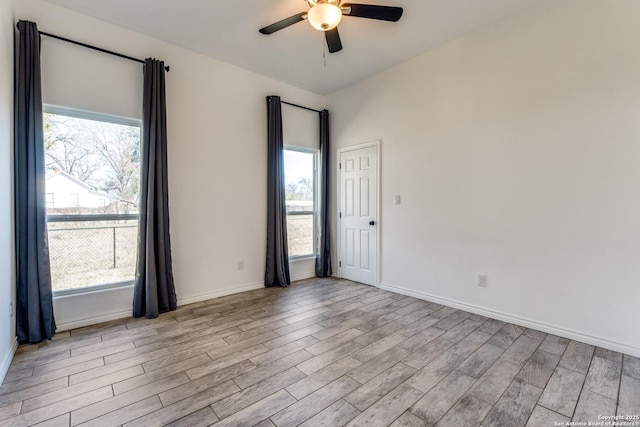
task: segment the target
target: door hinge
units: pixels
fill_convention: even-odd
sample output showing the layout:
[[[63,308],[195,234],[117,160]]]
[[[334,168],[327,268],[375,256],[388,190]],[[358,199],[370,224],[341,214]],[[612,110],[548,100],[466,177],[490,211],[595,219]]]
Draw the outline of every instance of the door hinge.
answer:
[[[341,169],[342,165],[343,164],[339,163],[339,169]]]
[[[343,266],[342,265],[341,261],[339,261],[339,267]]]
[[[339,212],[339,218],[342,218],[342,214],[343,213]]]

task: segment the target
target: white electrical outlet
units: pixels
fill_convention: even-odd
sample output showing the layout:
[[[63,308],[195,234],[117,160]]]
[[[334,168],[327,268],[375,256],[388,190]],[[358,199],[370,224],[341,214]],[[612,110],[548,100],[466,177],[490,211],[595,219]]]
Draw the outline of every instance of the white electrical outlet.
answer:
[[[400,205],[401,203],[401,195],[395,195],[395,205]]]
[[[487,287],[488,285],[488,279],[487,275],[478,274],[477,277],[477,286],[482,287]]]
[[[238,261],[237,266],[238,271],[243,271],[245,268],[245,263],[242,259],[241,261]]]

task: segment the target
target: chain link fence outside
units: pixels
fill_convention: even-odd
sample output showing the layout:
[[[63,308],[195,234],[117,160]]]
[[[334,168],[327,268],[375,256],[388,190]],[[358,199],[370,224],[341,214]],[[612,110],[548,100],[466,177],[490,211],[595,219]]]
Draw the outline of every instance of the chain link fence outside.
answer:
[[[291,257],[314,254],[315,252],[313,244],[314,222],[314,214],[305,214],[303,215],[288,215],[286,219],[287,225],[288,248],[289,256]]]
[[[134,280],[137,251],[138,220],[123,220],[48,222],[48,232],[52,285],[54,291]],[[313,254],[314,214],[309,214],[287,215],[287,224],[289,255],[292,257]]]
[[[53,291],[134,280],[137,250],[138,220],[128,220],[48,222],[48,233],[52,282]]]

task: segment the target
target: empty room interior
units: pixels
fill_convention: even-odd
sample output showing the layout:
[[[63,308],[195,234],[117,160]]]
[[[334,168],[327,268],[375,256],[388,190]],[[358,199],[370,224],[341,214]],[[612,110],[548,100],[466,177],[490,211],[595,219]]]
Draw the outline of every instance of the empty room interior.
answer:
[[[640,2],[636,0],[370,0],[364,4],[335,0],[208,1],[204,0],[1,0],[0,9],[0,426],[479,426],[640,425]]]

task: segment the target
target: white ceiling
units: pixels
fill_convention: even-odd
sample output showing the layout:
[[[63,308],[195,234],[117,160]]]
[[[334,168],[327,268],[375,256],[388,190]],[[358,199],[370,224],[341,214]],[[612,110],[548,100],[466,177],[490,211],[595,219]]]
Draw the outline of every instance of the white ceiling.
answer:
[[[323,56],[325,49],[324,35],[304,21],[270,35],[261,35],[258,29],[284,18],[306,10],[308,6],[304,0],[108,0],[47,0],[53,3],[226,62],[300,87],[321,94],[328,94],[488,24],[525,8],[541,0],[355,0],[356,3],[397,6],[404,7],[404,15],[398,23],[392,23],[346,16],[338,27],[344,48],[340,52]]]

